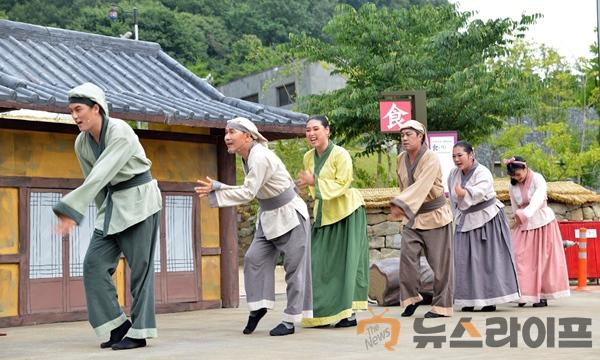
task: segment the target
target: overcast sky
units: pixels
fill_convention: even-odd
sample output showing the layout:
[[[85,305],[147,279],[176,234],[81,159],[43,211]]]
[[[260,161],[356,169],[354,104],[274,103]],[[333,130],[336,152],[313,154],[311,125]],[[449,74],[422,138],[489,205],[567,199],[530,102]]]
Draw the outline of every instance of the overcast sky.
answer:
[[[597,56],[589,51],[589,46],[598,40],[595,31],[597,25],[596,14],[596,0],[573,0],[569,1],[561,0],[449,0],[458,4],[461,11],[472,10],[477,11],[476,18],[484,19],[509,17],[518,20],[523,13],[528,14],[539,13],[543,14],[543,18],[539,19],[536,25],[532,26],[527,34],[527,39],[537,43],[543,43],[555,49],[572,63],[578,57],[592,58]]]

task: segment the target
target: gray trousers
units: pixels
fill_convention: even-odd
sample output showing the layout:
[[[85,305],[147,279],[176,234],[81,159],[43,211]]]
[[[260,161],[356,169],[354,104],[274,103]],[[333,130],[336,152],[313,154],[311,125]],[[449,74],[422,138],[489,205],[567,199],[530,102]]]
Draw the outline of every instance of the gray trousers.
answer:
[[[245,288],[248,306],[251,311],[263,308],[273,309],[275,299],[275,269],[278,257],[282,253],[285,274],[287,301],[287,306],[284,311],[283,321],[292,322],[300,322],[303,317],[312,317],[312,288],[310,254],[310,224],[308,219],[305,219],[297,212],[301,224],[278,238],[267,240],[259,223],[253,240],[245,255],[244,262],[244,272]]]
[[[104,237],[101,230],[95,230],[84,260],[84,281],[89,321],[98,336],[104,336],[125,322],[127,318],[118,302],[116,289],[112,277],[118,264],[120,254],[123,253],[131,271],[131,285],[130,289],[133,299],[131,310],[131,316],[132,326],[126,336],[139,339],[156,337],[154,290],[154,258],[155,246],[160,219],[159,211],[143,221],[130,227],[119,233]]]
[[[453,314],[454,268],[453,261],[452,244],[454,235],[451,222],[447,225],[439,228],[429,230],[411,229],[405,226],[402,234],[400,264],[400,300],[401,306],[407,306],[419,302],[422,298],[419,293],[422,286],[420,282],[419,261],[421,250],[424,249],[426,258],[434,273],[433,290],[432,312],[441,315],[449,316]]]

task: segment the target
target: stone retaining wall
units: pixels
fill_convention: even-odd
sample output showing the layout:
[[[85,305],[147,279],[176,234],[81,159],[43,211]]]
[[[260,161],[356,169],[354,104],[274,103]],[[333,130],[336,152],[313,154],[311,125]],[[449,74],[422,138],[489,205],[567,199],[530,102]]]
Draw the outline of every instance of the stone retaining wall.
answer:
[[[401,232],[402,226],[400,222],[389,220],[389,207],[377,207],[375,208],[367,208],[368,236],[369,236],[369,257],[371,263],[377,260],[392,257],[398,257],[400,253],[401,241]],[[251,204],[238,207],[238,227],[239,249],[239,258],[240,264],[242,264],[244,255],[252,240],[255,228],[257,204],[252,203]],[[600,203],[587,204],[581,205],[568,205],[554,202],[550,202],[549,205],[554,211],[558,220],[588,221],[586,220],[600,221]],[[512,221],[513,216],[511,207],[509,203],[505,203],[505,212],[509,220]]]

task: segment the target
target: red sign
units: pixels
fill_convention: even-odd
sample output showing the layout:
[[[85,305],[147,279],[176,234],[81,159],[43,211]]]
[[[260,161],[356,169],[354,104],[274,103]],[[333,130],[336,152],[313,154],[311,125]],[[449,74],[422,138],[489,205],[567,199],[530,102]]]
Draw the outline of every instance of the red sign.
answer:
[[[412,104],[410,100],[400,100],[396,101],[379,101],[380,113],[380,128],[381,132],[398,132],[400,129],[400,125],[409,120],[414,120],[413,117]]]

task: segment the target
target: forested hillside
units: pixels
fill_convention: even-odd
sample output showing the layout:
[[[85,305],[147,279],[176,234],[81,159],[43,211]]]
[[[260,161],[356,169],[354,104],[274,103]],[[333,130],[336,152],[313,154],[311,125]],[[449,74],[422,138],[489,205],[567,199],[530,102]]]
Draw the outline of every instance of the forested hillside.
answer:
[[[322,29],[332,16],[336,5],[344,3],[357,8],[370,1],[358,0],[287,0],[120,0],[0,0],[0,18],[28,23],[96,33],[115,37],[133,30],[133,9],[137,8],[140,40],[158,42],[166,52],[200,76],[204,77],[210,73],[216,86],[237,77],[265,69],[278,64],[285,55],[273,47],[289,40],[289,33],[302,33],[319,38],[323,36]],[[376,0],[377,6],[398,8],[423,3],[442,4],[446,0]],[[116,21],[108,19],[108,11],[116,5],[122,16]]]

